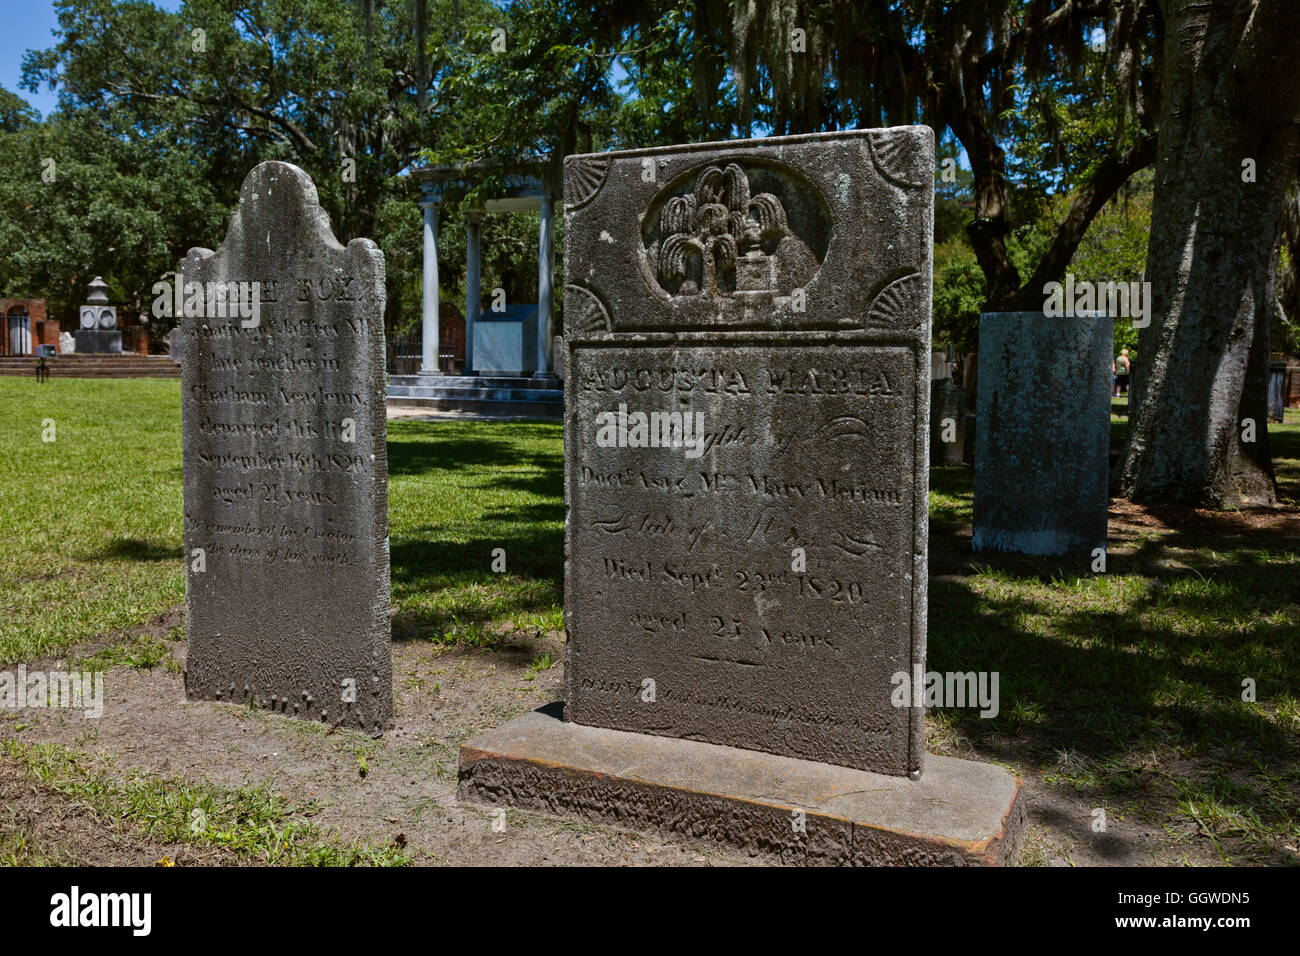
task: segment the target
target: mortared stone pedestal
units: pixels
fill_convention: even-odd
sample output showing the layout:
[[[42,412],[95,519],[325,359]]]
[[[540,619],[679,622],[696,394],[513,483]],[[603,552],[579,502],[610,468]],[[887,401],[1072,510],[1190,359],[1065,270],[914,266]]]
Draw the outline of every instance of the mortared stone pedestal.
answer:
[[[725,845],[733,849],[794,865],[1014,865],[1026,825],[1020,781],[1000,766],[928,754],[920,781],[721,745],[579,725],[558,719],[559,704],[522,716],[461,745],[458,796],[465,802],[532,810]]]

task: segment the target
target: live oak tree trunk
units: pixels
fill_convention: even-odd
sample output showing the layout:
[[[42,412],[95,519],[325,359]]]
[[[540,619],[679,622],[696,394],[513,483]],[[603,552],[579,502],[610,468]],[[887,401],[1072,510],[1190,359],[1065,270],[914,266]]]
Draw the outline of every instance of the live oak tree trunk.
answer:
[[[1122,493],[1131,500],[1216,507],[1274,504],[1277,497],[1268,444],[1266,411],[1270,321],[1275,298],[1275,261],[1280,240],[1284,198],[1300,159],[1300,76],[1296,60],[1300,5],[1294,0],[1162,0],[1166,29],[1155,188],[1147,263],[1153,303],[1151,325],[1140,332],[1135,375],[1136,404],[1119,476]]]
[[[1005,240],[1011,229],[1007,216],[1006,160],[1005,152],[990,131],[988,119],[983,110],[973,104],[966,104],[964,110],[955,110],[947,117],[949,125],[965,148],[972,168],[975,208],[975,218],[966,229],[979,265],[986,279],[987,290],[985,306],[988,311],[1013,310],[1021,282],[1020,274],[1012,262]]]

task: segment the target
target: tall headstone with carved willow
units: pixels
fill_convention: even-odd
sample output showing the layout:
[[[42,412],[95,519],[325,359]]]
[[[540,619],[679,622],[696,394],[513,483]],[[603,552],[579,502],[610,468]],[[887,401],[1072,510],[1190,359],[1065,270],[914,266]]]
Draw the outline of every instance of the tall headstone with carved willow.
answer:
[[[255,705],[278,712],[378,733],[392,724],[387,509],[386,408],[384,388],[384,259],[374,243],[363,238],[339,245],[307,173],[290,164],[267,161],[248,173],[225,240],[217,252],[192,249],[180,266],[175,296],[182,370],[188,657],[184,679],[189,697]]]

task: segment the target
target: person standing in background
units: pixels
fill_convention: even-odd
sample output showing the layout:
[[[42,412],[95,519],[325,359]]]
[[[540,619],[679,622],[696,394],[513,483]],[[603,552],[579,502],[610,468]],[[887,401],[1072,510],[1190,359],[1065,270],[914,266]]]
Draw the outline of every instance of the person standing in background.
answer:
[[[1127,395],[1129,390],[1131,364],[1127,348],[1123,348],[1115,364],[1116,368],[1115,381],[1118,395]]]

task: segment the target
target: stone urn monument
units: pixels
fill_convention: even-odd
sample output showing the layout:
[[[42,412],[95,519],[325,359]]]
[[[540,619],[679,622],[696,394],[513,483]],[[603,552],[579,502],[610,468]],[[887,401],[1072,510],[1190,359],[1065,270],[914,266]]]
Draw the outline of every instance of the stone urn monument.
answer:
[[[87,300],[79,309],[79,328],[73,333],[78,353],[122,353],[122,334],[116,327],[116,308],[108,304],[107,284],[97,275],[89,285]]]

